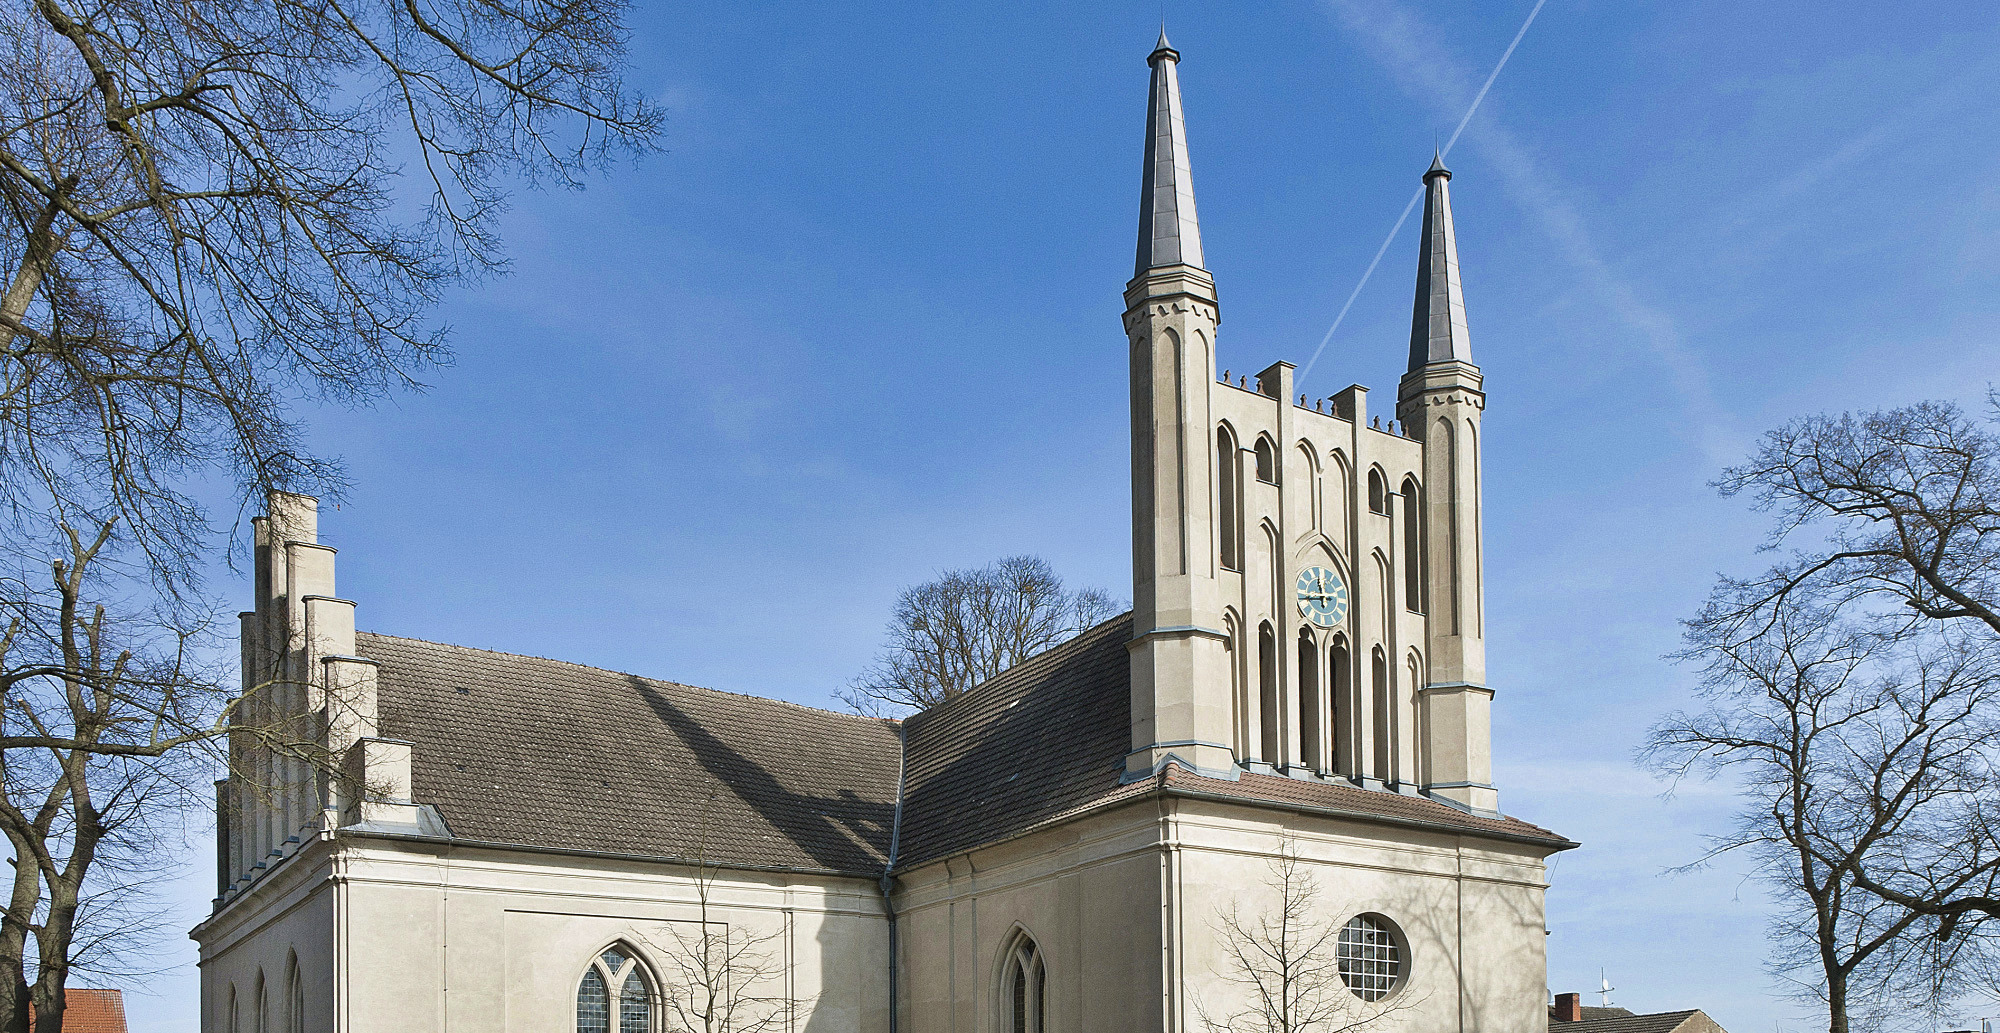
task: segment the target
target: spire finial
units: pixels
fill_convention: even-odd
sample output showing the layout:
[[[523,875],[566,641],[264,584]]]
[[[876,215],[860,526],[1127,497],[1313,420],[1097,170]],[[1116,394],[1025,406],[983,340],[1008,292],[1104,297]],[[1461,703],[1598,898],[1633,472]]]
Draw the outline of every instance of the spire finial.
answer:
[[[1434,161],[1422,177],[1425,185],[1425,201],[1408,370],[1413,373],[1426,366],[1454,362],[1470,363],[1469,341],[1449,191],[1450,171],[1444,166],[1440,152],[1434,152]]]
[[[1163,22],[1158,43],[1147,59],[1151,67],[1141,211],[1135,275],[1142,276],[1150,269],[1178,265],[1205,268],[1192,186],[1177,67],[1180,55],[1168,42]]]

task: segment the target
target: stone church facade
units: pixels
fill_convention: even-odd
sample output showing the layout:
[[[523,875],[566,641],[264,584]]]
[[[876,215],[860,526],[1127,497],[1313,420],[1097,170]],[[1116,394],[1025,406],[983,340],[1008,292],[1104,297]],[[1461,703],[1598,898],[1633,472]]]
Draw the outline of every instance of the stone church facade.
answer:
[[[218,900],[193,937],[200,942],[204,1031],[211,1033],[647,1033],[684,1028],[673,1002],[735,1004],[731,1027],[756,1033],[1061,1033],[1201,1030],[1248,1005],[1222,912],[1263,915],[1284,903],[1269,874],[1287,856],[1320,888],[1310,921],[1338,932],[1340,1013],[1384,1030],[1540,1033],[1546,1028],[1545,859],[1575,843],[1501,812],[1491,773],[1480,523],[1482,376],[1470,359],[1446,168],[1429,169],[1408,369],[1386,428],[1357,384],[1318,404],[1295,395],[1287,362],[1233,383],[1216,372],[1217,295],[1202,255],[1177,76],[1179,56],[1162,36],[1153,54],[1137,262],[1125,295],[1132,398],[1133,610],[904,722],[877,720],[548,660],[355,631],[356,602],[340,598],[312,499],[279,494],[256,526],[256,608],[242,620],[246,727],[311,727],[314,757],[269,748],[247,733],[234,743],[236,776],[219,785]],[[714,980],[697,956],[704,943],[736,952]]]

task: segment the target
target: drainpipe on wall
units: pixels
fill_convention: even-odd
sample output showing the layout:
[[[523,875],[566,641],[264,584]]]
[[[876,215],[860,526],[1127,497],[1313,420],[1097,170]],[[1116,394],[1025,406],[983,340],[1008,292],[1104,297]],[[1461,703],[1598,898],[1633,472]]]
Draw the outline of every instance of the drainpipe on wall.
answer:
[[[903,813],[907,759],[907,744],[901,722],[896,722],[895,727],[899,748],[899,764],[896,796],[892,819],[892,835],[886,865],[878,884],[888,922],[888,984],[890,1003],[888,1019],[888,1033],[898,1033],[899,1015],[898,969],[899,965],[898,936],[898,920],[892,896],[895,880],[893,874],[899,850],[901,820]]]

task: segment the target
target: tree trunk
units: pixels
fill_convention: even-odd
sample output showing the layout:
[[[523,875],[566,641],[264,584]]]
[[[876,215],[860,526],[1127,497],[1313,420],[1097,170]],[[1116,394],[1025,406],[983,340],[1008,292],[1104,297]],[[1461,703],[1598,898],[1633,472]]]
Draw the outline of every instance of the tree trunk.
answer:
[[[1843,971],[1828,972],[1827,995],[1827,1002],[1829,1010],[1829,1033],[1849,1033],[1849,1021],[1847,1001],[1848,993],[1847,974]]]
[[[47,268],[59,245],[52,226],[59,209],[58,201],[51,199],[38,215],[30,231],[21,264],[4,296],[0,296],[0,348],[10,344],[16,335],[13,327],[19,325],[38,290]],[[76,175],[71,175],[57,185],[58,195],[66,192],[76,183]]]

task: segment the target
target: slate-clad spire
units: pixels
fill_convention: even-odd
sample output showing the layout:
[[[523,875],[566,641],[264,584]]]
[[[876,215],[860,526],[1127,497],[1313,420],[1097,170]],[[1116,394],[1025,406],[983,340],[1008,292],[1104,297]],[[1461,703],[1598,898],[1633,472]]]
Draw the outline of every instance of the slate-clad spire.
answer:
[[[1416,287],[1408,371],[1414,372],[1426,366],[1454,361],[1470,363],[1469,342],[1448,186],[1452,174],[1444,165],[1439,154],[1423,177],[1426,189],[1419,268]]]
[[[1135,275],[1143,275],[1149,269],[1182,264],[1203,269],[1203,256],[1194,200],[1177,73],[1178,53],[1170,46],[1163,27],[1156,47],[1147,60],[1152,69],[1141,210]]]

